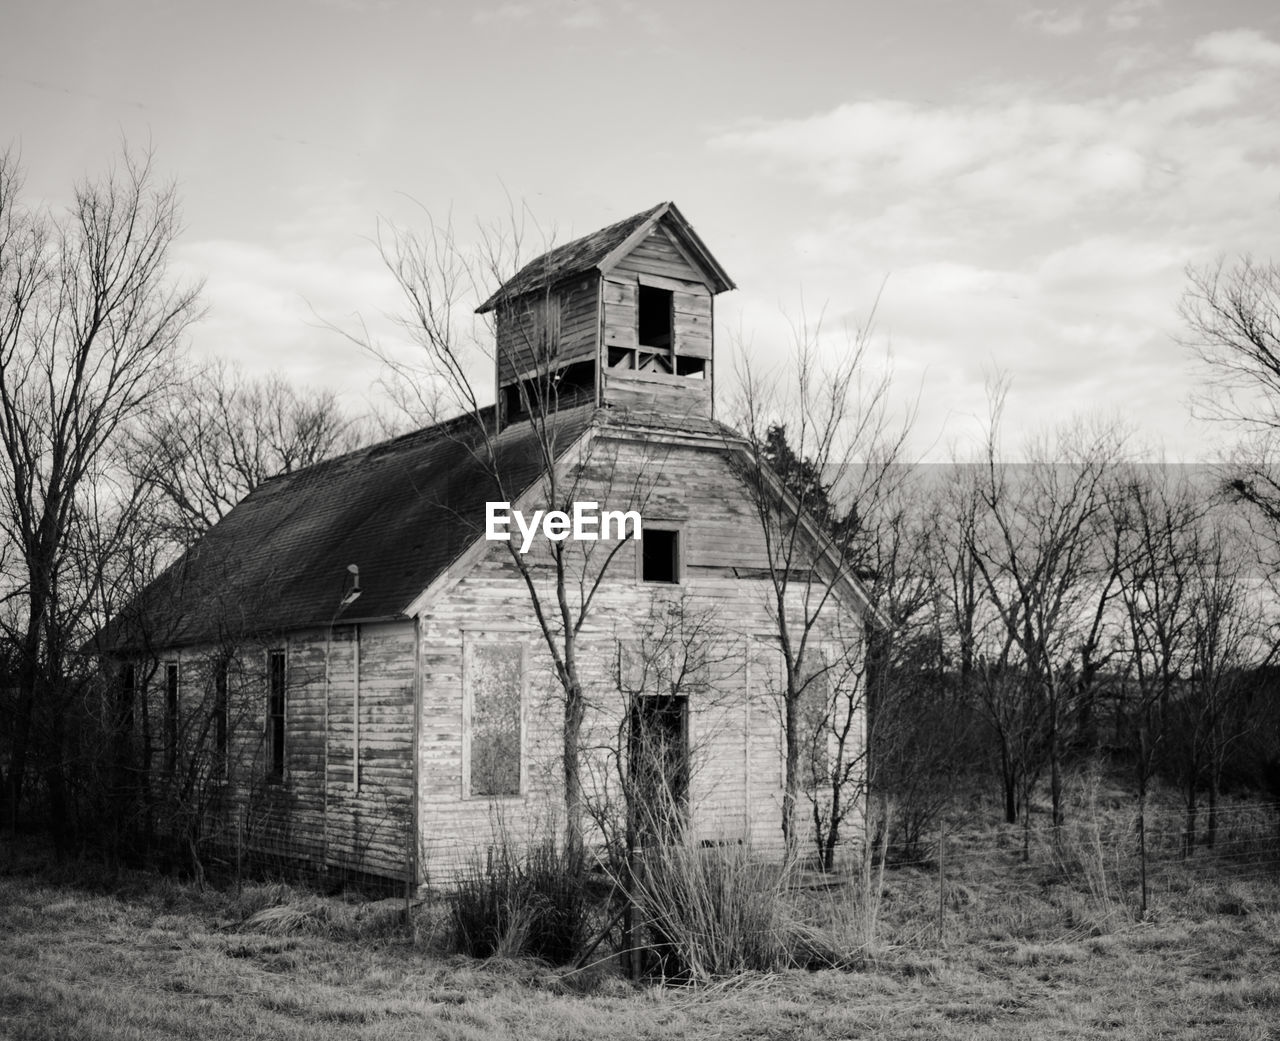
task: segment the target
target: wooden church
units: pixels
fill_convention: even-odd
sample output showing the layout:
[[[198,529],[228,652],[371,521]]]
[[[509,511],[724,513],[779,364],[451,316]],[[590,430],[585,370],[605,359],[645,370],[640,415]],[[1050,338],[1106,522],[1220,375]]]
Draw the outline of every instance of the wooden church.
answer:
[[[441,882],[500,842],[560,834],[565,826],[565,756],[576,757],[581,828],[588,841],[604,841],[619,784],[648,772],[663,772],[687,819],[686,840],[780,848],[784,769],[775,591],[758,508],[742,475],[751,462],[741,436],[715,419],[714,299],[734,284],[674,204],[665,203],[550,251],[520,270],[481,305],[496,333],[494,407],[267,481],[245,498],[120,619],[116,644],[128,697],[147,704],[153,732],[134,744],[144,768],[193,778],[211,836],[233,828],[244,844],[311,863],[429,884]],[[485,538],[488,505],[499,500],[527,516],[582,505],[642,517],[640,536],[553,540],[544,528],[523,556],[513,543]],[[870,608],[855,579],[839,578],[815,633],[831,655],[850,653]],[[570,629],[581,710],[575,748],[566,748],[565,634]],[[639,731],[661,736],[656,745],[636,740]]]

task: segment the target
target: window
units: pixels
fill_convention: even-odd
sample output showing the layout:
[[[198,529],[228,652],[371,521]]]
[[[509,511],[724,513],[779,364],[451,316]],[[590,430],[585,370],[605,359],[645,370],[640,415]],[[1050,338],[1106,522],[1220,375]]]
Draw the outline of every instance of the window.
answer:
[[[673,291],[646,285],[640,285],[638,292],[638,342],[641,347],[670,351],[673,345]]]
[[[679,534],[677,530],[651,528],[645,526],[640,543],[641,567],[641,580],[645,582],[674,584],[680,581],[681,562],[680,557]]]
[[[165,666],[165,768],[167,773],[172,774],[176,771],[178,742],[179,687],[180,682],[179,663],[169,661]]]
[[[596,365],[594,361],[585,361],[572,364],[502,387],[504,415],[508,423],[530,415],[539,416],[559,409],[595,402]]]
[[[826,785],[830,775],[830,751],[828,745],[828,736],[830,732],[830,675],[826,661],[815,649],[811,649],[806,663],[807,681],[799,693],[797,702],[798,716],[797,738],[799,747],[800,779],[802,786],[809,791],[817,791]]]
[[[215,777],[226,777],[228,773],[229,711],[228,678],[230,665],[228,660],[224,658],[216,662],[214,677],[214,706],[215,757],[214,761]]]
[[[464,664],[464,794],[475,797],[515,796],[520,794],[522,777],[522,706],[524,650],[520,644],[477,641],[467,643]]]
[[[286,659],[284,650],[271,650],[268,657],[268,681],[267,756],[268,774],[272,779],[283,780],[285,760]]]

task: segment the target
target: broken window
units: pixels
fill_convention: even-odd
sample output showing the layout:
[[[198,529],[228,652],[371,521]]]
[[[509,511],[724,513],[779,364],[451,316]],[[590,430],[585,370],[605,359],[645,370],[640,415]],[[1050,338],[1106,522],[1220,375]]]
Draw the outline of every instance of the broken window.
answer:
[[[565,366],[547,374],[529,378],[503,388],[505,421],[513,422],[531,415],[537,416],[550,413],[559,409],[595,403],[596,367],[594,361],[582,361]]]
[[[670,351],[673,345],[673,303],[674,295],[671,290],[644,285],[638,287],[638,342],[641,347]]]
[[[465,702],[468,711],[463,730],[466,743],[468,793],[472,796],[512,796],[521,794],[523,649],[519,644],[476,641],[468,645],[465,666]]]
[[[676,374],[694,379],[704,379],[706,375],[706,366],[707,362],[704,358],[680,356],[676,360]]]
[[[285,650],[269,651],[268,672],[268,718],[267,735],[268,775],[275,780],[283,780],[286,748],[286,661]]]
[[[641,578],[643,582],[662,583],[680,583],[680,561],[679,532],[675,530],[656,529],[645,526],[641,540]]]

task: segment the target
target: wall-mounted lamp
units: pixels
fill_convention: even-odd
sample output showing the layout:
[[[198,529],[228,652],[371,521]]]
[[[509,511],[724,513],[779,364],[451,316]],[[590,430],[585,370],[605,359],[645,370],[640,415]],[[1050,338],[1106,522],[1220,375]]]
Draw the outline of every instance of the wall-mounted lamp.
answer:
[[[340,603],[340,608],[348,606],[361,596],[361,591],[359,577],[359,567],[355,564],[349,564],[347,570],[351,576],[351,587],[345,594]]]

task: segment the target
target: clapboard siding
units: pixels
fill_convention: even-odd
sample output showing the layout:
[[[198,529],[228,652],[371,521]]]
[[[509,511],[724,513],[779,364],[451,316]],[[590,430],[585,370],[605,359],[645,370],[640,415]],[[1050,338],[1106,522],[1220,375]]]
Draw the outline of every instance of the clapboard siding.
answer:
[[[495,330],[499,386],[506,386],[518,378],[524,378],[547,362],[558,367],[596,357],[598,345],[598,276],[590,275],[543,293],[522,297],[496,309]]]
[[[654,226],[640,242],[615,264],[611,272],[642,274],[651,273],[691,283],[705,283],[706,276],[687,261],[667,231],[660,224]]]
[[[603,381],[604,400],[616,406],[649,409],[661,409],[673,414],[696,415],[709,415],[711,410],[711,384],[705,379],[692,379],[660,374],[606,370]]]
[[[677,587],[641,583],[635,546],[625,546],[616,554],[579,639],[580,668],[592,707],[584,724],[582,776],[595,786],[613,775],[609,758],[599,750],[616,744],[623,704],[612,673],[618,641],[640,632],[652,606],[684,600],[687,611],[709,613],[718,629],[708,694],[691,700],[689,725],[693,773],[690,800],[694,836],[709,843],[749,840],[761,849],[781,848],[782,757],[779,732],[777,650],[759,639],[771,630],[771,590],[765,578],[738,579],[732,567],[762,567],[768,562],[759,525],[723,446],[649,445],[628,441],[619,445],[608,466],[593,465],[576,495],[615,509],[634,508],[636,501],[619,501],[619,489],[646,488],[641,511],[647,523],[677,525],[683,534],[686,557],[685,581]],[[420,883],[444,882],[473,856],[511,836],[545,835],[562,824],[561,755],[562,702],[546,646],[533,618],[528,591],[505,546],[494,544],[471,570],[421,616],[422,708],[419,733]],[[463,647],[469,638],[523,646],[526,654],[525,757],[527,784],[519,797],[464,798]],[[539,537],[527,558],[546,598],[553,596],[548,544]],[[852,609],[837,597],[831,601],[831,622],[821,622],[818,635],[831,638],[840,614]]]
[[[360,627],[359,718],[355,717],[355,626],[336,625],[331,632],[301,632],[272,640],[246,640],[234,648],[228,687],[230,721],[226,779],[212,778],[219,788],[211,828],[239,829],[248,850],[402,879],[412,851],[414,635],[411,621]],[[214,674],[225,648],[195,647],[161,653],[159,660],[180,662],[180,718],[185,732],[183,762],[196,755],[213,762]],[[286,651],[285,768],[281,781],[269,777],[267,751],[268,653],[279,649]],[[165,711],[163,663],[147,689],[150,712]],[[360,755],[359,790],[355,789],[354,751],[358,742]]]

